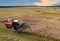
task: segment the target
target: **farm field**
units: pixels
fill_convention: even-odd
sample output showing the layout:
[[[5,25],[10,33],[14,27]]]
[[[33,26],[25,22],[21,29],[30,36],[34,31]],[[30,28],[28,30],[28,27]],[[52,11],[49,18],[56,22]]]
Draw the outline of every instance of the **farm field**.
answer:
[[[51,33],[48,32],[52,32],[52,31],[55,32],[55,30],[60,30],[59,27],[60,27],[60,24],[59,24],[60,22],[59,22],[59,19],[60,19],[60,7],[15,7],[15,8],[0,8],[0,20],[4,20],[4,19],[13,18],[14,17],[14,18],[17,18],[22,23],[22,22],[27,22],[29,25],[31,24],[32,25],[33,24],[33,26],[32,26],[33,28],[32,28],[32,32],[33,34],[29,34],[30,32],[29,31],[26,31],[29,32],[29,33],[20,33],[19,34],[14,32],[13,30],[10,29],[7,29],[7,28],[6,29],[3,23],[0,23],[0,41],[60,41],[59,39],[60,39],[60,37],[57,37],[57,36],[59,36],[59,31],[57,31],[56,33],[58,33],[58,34],[52,33],[53,34],[52,37],[50,36]],[[39,33],[35,33],[37,30],[44,30],[42,32],[39,32]],[[35,27],[34,24],[35,24],[35,22],[37,22],[36,24],[38,24],[38,25],[36,25],[37,28],[35,29],[34,27]],[[48,37],[50,38],[44,37],[45,36],[49,35]],[[38,24],[38,22],[42,24]],[[53,35],[57,35],[57,36],[53,36]],[[48,28],[46,28],[46,25]],[[34,34],[37,34],[37,35],[34,35]],[[28,22],[27,20],[29,20]],[[48,23],[46,24],[46,22]],[[51,27],[50,29],[49,27]],[[54,37],[56,37],[56,39]],[[39,19],[39,18],[41,18]],[[34,20],[32,21],[32,20]],[[37,21],[37,20],[39,20]],[[58,20],[56,21],[56,20]],[[56,27],[54,28],[54,27]],[[38,29],[36,30],[36,29]],[[47,29],[49,29],[47,30]],[[47,31],[45,32],[45,31]],[[31,18],[30,18],[31,17]],[[35,20],[36,20],[36,21]],[[51,20],[51,21],[50,21]],[[35,22],[34,21],[35,21]],[[39,27],[40,27],[40,28]],[[54,31],[53,30],[54,30]],[[34,32],[34,33],[33,32]],[[48,34],[49,33],[49,34]],[[40,36],[39,36],[40,35]],[[53,39],[54,38],[54,39]],[[57,40],[58,39],[58,40]]]

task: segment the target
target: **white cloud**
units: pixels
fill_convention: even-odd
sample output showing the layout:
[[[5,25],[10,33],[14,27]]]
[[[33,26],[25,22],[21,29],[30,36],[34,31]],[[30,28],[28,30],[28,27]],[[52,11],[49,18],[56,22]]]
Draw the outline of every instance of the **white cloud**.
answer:
[[[60,0],[49,0],[52,1],[56,3],[60,3]]]
[[[56,4],[60,2],[60,0],[41,0],[41,2],[35,2],[34,5],[39,6],[54,6],[52,5]]]

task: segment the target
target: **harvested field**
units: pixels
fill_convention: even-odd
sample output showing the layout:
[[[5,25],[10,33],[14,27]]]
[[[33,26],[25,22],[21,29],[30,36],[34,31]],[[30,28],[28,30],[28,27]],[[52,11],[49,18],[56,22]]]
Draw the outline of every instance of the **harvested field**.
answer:
[[[17,18],[20,21],[20,23],[26,23],[30,28],[26,28],[26,29],[22,30],[22,32],[34,33],[33,34],[41,35],[46,37],[49,37],[49,38],[54,38],[54,39],[57,39],[60,40],[60,28],[59,27],[60,27],[60,7],[20,7],[20,8],[0,8],[0,20],[3,20],[8,18]],[[2,29],[3,28],[3,29],[6,29],[4,28],[5,26],[2,24],[0,28]],[[8,31],[13,33],[13,39],[15,37],[15,34],[12,31]],[[38,37],[38,40],[36,40],[36,41],[41,41],[41,40],[39,40],[40,39],[40,37]],[[35,41],[34,39],[36,38],[33,39],[31,41],[33,41],[34,40]],[[51,40],[51,41],[55,41],[55,40]],[[1,32],[3,32],[3,30]],[[50,41],[49,39],[48,41]],[[6,35],[7,33],[5,34]],[[20,39],[21,37],[19,38]],[[9,34],[9,35],[11,35]],[[3,35],[3,36],[5,36]],[[3,37],[1,36],[1,37]],[[5,31],[6,31],[6,30]],[[17,34],[16,35],[17,35]],[[20,36],[21,36],[21,35]],[[18,37],[17,37],[18,38]],[[13,40],[12,41],[13,41]],[[24,41],[24,40],[23,40]],[[44,40],[43,40],[44,41]],[[47,40],[46,40],[47,41]]]
[[[60,19],[59,21],[60,17],[52,17],[44,16],[46,17],[42,16],[28,16],[26,21],[26,17],[27,16],[24,17],[25,19],[22,20],[27,23],[31,28],[26,29],[26,32],[35,33],[33,34],[42,35],[48,37],[59,39],[60,39]],[[24,31],[25,31],[25,30],[24,29]]]

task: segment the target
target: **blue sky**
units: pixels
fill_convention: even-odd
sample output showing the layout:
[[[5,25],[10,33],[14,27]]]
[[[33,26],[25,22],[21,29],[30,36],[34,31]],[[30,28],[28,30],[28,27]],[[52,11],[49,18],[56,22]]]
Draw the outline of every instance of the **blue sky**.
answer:
[[[59,6],[60,6],[60,0],[45,0],[47,1],[43,0],[0,0],[0,6],[19,6],[30,5],[43,6],[56,6],[54,5]]]
[[[16,6],[20,5],[18,6],[23,5],[33,5],[33,2],[37,2],[41,0],[0,0],[0,6],[14,6],[18,5]]]

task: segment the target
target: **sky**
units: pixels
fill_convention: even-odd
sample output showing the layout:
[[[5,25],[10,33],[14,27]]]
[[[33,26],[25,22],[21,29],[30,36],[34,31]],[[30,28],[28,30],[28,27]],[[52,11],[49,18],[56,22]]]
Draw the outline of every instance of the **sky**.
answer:
[[[26,6],[30,5],[41,6],[60,6],[60,0],[0,0],[0,6]]]

